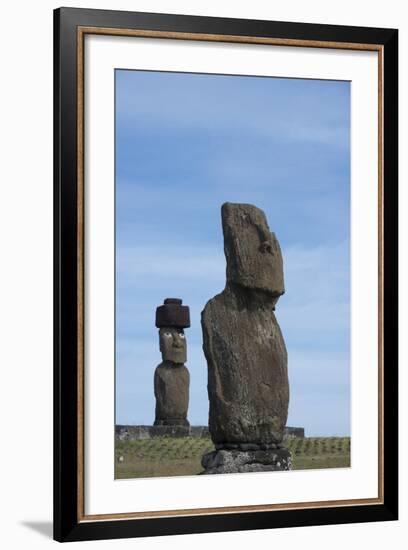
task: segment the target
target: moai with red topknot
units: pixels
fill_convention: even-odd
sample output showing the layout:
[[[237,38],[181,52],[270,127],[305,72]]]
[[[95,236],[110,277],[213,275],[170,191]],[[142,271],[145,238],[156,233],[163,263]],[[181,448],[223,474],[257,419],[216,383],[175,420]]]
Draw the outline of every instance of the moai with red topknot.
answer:
[[[177,298],[166,298],[163,304],[156,309],[156,326],[159,330],[160,350],[162,354],[162,362],[157,366],[154,376],[154,391],[156,400],[155,419],[154,426],[189,426],[187,416],[189,401],[189,390],[190,378],[188,369],[184,364],[187,360],[187,346],[184,329],[190,327],[190,320],[189,307],[182,304],[182,300]]]

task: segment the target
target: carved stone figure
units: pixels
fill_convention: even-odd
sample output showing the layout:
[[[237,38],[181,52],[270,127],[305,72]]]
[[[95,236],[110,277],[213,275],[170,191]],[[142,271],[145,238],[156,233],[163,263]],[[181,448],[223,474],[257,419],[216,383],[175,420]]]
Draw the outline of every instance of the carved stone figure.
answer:
[[[154,391],[156,399],[155,426],[189,426],[187,415],[189,400],[189,386],[190,380],[188,368],[184,365],[187,359],[187,347],[184,329],[190,326],[189,307],[182,305],[182,299],[167,298],[162,306],[158,307],[156,311],[156,325],[159,329],[160,350],[162,354],[162,362],[157,366],[154,376]]]
[[[222,207],[222,222],[224,238],[224,248],[227,264],[226,288],[207,303],[202,313],[203,347],[208,366],[209,430],[217,451],[203,456],[203,465],[208,473],[219,473],[287,469],[291,467],[290,452],[281,447],[288,413],[289,387],[287,368],[287,353],[283,337],[274,313],[276,303],[284,291],[283,264],[281,250],[275,234],[270,232],[264,212],[253,205],[226,203]]]

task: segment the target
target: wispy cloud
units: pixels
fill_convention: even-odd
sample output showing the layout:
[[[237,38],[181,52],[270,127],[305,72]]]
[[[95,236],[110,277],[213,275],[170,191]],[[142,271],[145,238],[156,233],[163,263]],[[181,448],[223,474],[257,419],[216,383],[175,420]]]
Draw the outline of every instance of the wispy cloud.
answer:
[[[142,278],[145,283],[149,284],[149,277],[158,277],[162,280],[166,279],[170,281],[182,278],[185,281],[200,279],[204,281],[213,278],[219,280],[225,271],[223,251],[216,248],[202,247],[189,245],[175,244],[170,248],[165,250],[159,245],[153,245],[147,246],[126,246],[117,248],[117,272],[122,283]]]
[[[119,72],[117,76],[118,80],[127,79],[127,86],[119,89],[117,100],[117,114],[123,127],[131,130],[141,123],[147,132],[193,132],[199,128],[200,132],[235,135],[241,133],[263,136],[269,140],[274,139],[280,142],[309,142],[326,146],[347,147],[348,117],[344,116],[344,104],[348,102],[349,87],[347,83],[337,82],[325,82],[325,89],[315,81],[298,81],[269,78],[212,76],[204,75],[182,75],[171,73],[150,73],[150,78],[144,79],[142,73],[135,72],[132,79]],[[252,116],[240,116],[244,112],[249,112]],[[180,87],[180,76],[184,84]]]

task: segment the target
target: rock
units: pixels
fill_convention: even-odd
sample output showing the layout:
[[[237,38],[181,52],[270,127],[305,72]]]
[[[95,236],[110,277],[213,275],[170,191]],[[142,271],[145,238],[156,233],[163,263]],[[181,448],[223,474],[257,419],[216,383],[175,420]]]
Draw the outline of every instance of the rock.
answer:
[[[227,280],[225,289],[207,303],[202,313],[203,349],[208,364],[209,428],[213,442],[219,449],[233,444],[246,445],[248,450],[263,446],[266,450],[282,442],[288,413],[289,387],[287,368],[287,353],[282,334],[274,313],[275,304],[284,292],[283,263],[279,244],[274,234],[270,232],[264,213],[254,205],[225,203],[222,207],[222,222],[224,237],[224,249],[227,262]]]
[[[218,474],[237,473],[254,472],[277,471],[289,470],[292,468],[291,455],[287,449],[278,449],[274,450],[241,451],[237,450],[223,450],[213,451],[204,455],[202,459],[202,465],[205,469],[201,474]]]
[[[154,426],[189,426],[187,415],[189,400],[189,388],[190,378],[188,369],[182,364],[177,364],[167,361],[165,361],[156,368],[154,376],[154,391],[156,399],[155,421]]]
[[[222,449],[227,449],[231,450],[232,449],[239,449],[239,444],[235,443],[223,443],[221,444],[215,444],[215,447],[217,450]]]
[[[260,449],[261,448],[260,445],[252,443],[242,443],[239,445],[239,449],[243,451],[255,451]]]

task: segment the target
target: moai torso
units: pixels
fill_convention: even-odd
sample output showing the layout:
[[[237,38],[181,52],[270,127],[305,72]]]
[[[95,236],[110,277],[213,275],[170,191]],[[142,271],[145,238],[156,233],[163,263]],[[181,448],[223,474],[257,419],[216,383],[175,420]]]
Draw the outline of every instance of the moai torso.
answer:
[[[287,353],[282,334],[274,313],[275,305],[284,290],[282,259],[279,244],[274,234],[270,233],[264,213],[252,205],[225,203],[222,208],[224,246],[227,262],[227,281],[225,290],[209,301],[202,312],[203,346],[208,365],[209,427],[212,439],[218,447],[232,448],[236,445],[251,448],[273,448],[282,442],[288,412],[289,388],[287,369]]]
[[[187,359],[187,349],[184,328],[190,326],[189,313],[189,307],[181,305],[182,301],[178,299],[166,299],[163,306],[156,309],[156,325],[159,329],[160,349],[163,361],[156,368],[154,376],[154,391],[156,399],[155,420],[154,425],[183,426],[190,426],[187,417],[189,398],[189,385],[190,379],[188,369],[184,364]]]

